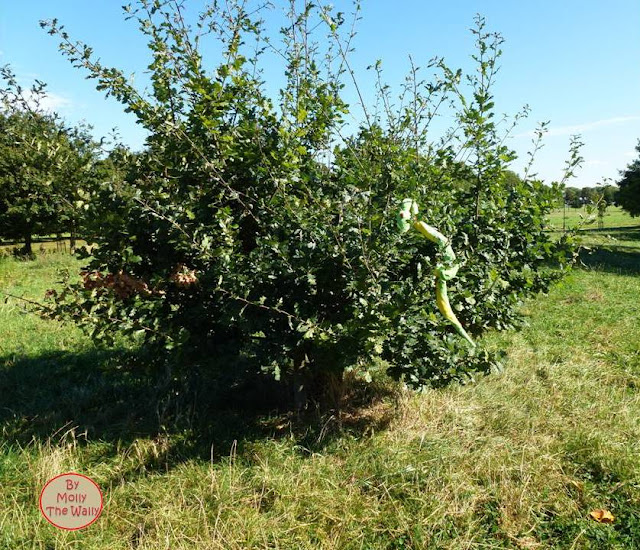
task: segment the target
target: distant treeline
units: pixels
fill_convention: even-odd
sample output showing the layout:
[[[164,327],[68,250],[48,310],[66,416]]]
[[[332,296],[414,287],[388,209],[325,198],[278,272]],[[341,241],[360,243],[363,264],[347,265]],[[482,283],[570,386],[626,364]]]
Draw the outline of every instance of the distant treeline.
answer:
[[[564,202],[569,206],[577,208],[587,204],[594,204],[600,201],[604,202],[608,205],[618,205],[618,198],[619,189],[617,185],[606,185],[604,186],[576,188],[578,187],[566,187],[564,190]]]

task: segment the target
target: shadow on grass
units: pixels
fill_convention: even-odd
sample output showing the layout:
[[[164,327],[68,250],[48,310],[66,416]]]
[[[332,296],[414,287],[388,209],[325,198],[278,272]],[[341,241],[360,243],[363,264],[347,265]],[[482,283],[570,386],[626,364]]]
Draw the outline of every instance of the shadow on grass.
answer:
[[[591,247],[591,250],[580,250],[580,260],[586,267],[596,270],[617,273],[640,274],[640,249],[634,249],[630,247],[611,245],[596,247]]]
[[[637,227],[611,228],[604,230],[582,230],[583,234],[601,233],[612,237],[611,241],[603,244],[590,244],[588,249],[580,249],[580,260],[586,267],[591,269],[616,273],[640,274],[640,226]]]
[[[629,241],[640,241],[640,225],[635,227],[625,227],[601,229],[582,229],[579,233],[586,234],[596,234],[609,235],[618,240]]]
[[[189,459],[218,460],[227,456],[232,448],[240,450],[245,443],[267,438],[294,437],[304,455],[316,452],[347,432],[357,436],[386,428],[393,415],[394,407],[384,406],[395,393],[391,386],[351,382],[341,396],[342,406],[315,408],[300,413],[289,409],[281,387],[273,381],[244,382],[241,386],[220,391],[219,383],[200,376],[179,384],[165,374],[145,372],[135,355],[114,351],[93,350],[82,353],[56,351],[35,357],[0,357],[0,431],[3,441],[11,446],[24,446],[33,443],[57,443],[72,429],[78,446],[97,441],[109,444],[101,448],[99,461],[115,457],[139,438],[161,442],[154,453],[132,468],[127,477],[155,470],[165,471]]]
[[[57,236],[41,236],[33,237],[32,244],[35,248],[35,245],[43,243],[60,242],[69,241],[70,237],[68,233]],[[10,239],[4,240],[0,239],[0,246],[13,246],[24,245],[24,240],[16,239]]]
[[[624,225],[626,226],[605,227],[601,228],[595,227],[587,227],[580,229],[580,232],[587,233],[614,233],[617,235],[627,234],[629,239],[635,239],[640,238],[640,225]]]

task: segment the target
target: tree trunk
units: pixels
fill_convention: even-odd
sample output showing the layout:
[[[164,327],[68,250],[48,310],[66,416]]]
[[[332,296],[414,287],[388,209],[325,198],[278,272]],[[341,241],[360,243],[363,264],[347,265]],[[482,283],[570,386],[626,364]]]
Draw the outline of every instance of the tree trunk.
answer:
[[[32,245],[32,235],[28,232],[25,236],[25,242],[24,246],[22,250],[22,254],[26,256],[33,256]]]

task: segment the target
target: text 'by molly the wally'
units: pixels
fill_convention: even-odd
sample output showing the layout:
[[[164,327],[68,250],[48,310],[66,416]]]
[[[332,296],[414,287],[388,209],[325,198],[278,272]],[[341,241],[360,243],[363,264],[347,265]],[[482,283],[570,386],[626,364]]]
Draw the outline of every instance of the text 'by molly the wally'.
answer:
[[[72,506],[50,506],[43,507],[49,517],[64,516],[70,515],[73,516],[89,516],[94,517],[100,512],[100,507]],[[73,492],[63,492],[56,495],[57,502],[66,504],[71,503],[85,503],[87,500],[87,493]],[[81,482],[70,479],[66,479],[66,487],[67,491],[77,491]]]
[[[65,529],[79,529],[87,526],[95,521],[102,511],[102,495],[97,485],[91,479],[81,475],[71,473],[61,475],[49,481],[43,490],[40,502],[40,506],[43,514],[48,521],[57,527]]]

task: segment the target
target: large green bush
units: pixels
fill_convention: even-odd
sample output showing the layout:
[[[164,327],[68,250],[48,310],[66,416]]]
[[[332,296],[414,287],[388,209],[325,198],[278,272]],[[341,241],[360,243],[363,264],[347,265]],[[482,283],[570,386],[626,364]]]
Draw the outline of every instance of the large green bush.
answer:
[[[502,39],[485,31],[482,19],[477,20],[476,72],[465,77],[436,59],[430,65],[437,75],[425,82],[415,68],[402,92],[405,106],[393,111],[387,86],[378,85],[379,110],[362,104],[363,120],[357,127],[344,123],[350,109],[340,97],[353,76],[348,57],[352,37],[342,14],[308,4],[298,13],[293,2],[278,43],[242,3],[204,13],[194,29],[187,27],[180,4],[144,0],[126,10],[150,39],[152,93],[144,97],[118,70],[102,67],[88,47],[71,41],[57,21],[45,23],[74,63],[87,70],[100,89],[120,100],[150,133],[146,148],[122,178],[105,182],[89,200],[88,240],[95,243],[83,283],[72,285],[57,300],[58,313],[71,315],[88,326],[96,338],[110,340],[116,332],[129,333],[147,348],[188,368],[207,367],[223,374],[263,370],[280,378],[308,383],[341,375],[346,368],[365,369],[386,359],[390,373],[414,386],[467,378],[497,365],[496,358],[480,348],[472,351],[437,310],[432,286],[436,247],[416,234],[399,235],[394,222],[400,200],[412,196],[422,207],[421,217],[450,237],[462,266],[449,288],[453,306],[463,324],[477,337],[489,328],[505,329],[517,323],[517,306],[524,297],[546,289],[572,259],[568,242],[555,243],[543,230],[544,219],[560,190],[533,179],[508,177],[507,167],[515,158],[498,132],[491,90]],[[274,52],[284,60],[285,83],[277,103],[266,93],[259,62]],[[209,70],[199,52],[204,36],[216,35],[224,51],[217,69]],[[439,110],[455,108],[455,130],[432,138],[428,129]],[[321,25],[327,38],[316,43],[310,30]]]

